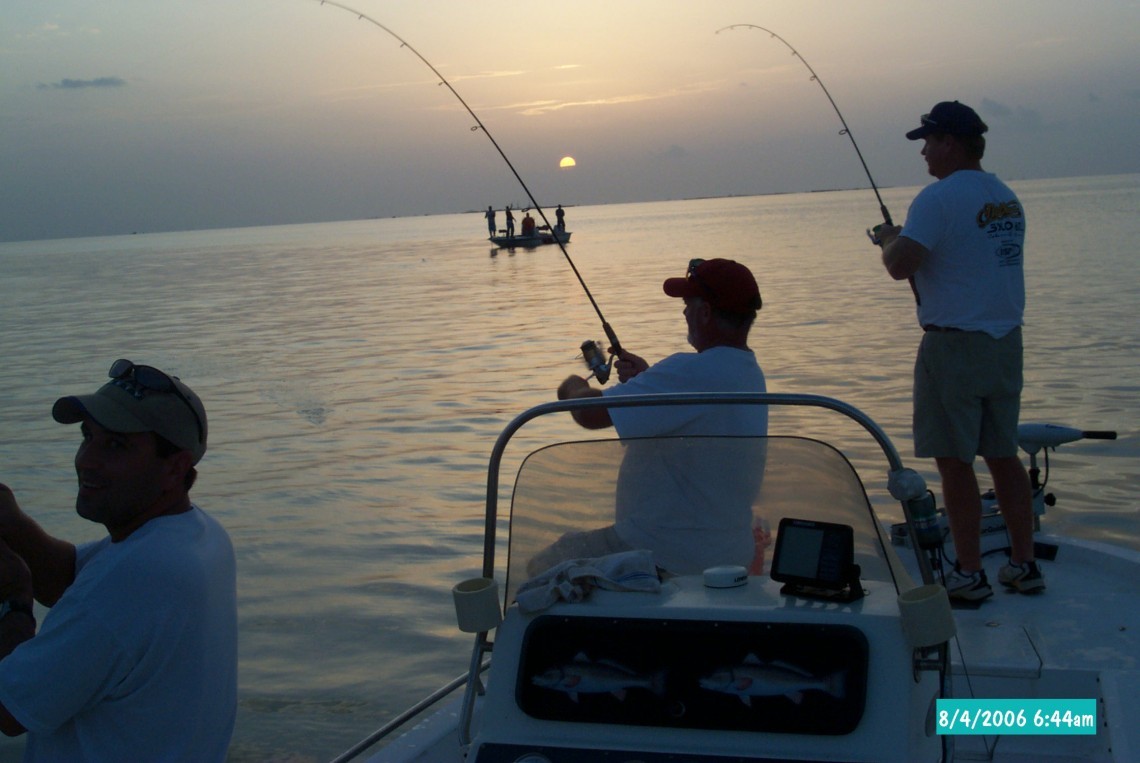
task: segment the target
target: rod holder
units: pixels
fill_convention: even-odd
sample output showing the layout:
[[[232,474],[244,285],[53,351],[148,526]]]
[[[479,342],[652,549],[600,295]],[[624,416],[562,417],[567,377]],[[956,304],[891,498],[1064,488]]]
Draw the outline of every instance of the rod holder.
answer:
[[[913,649],[923,649],[944,643],[955,635],[956,629],[946,589],[938,584],[928,584],[907,591],[899,595],[898,600],[903,629],[908,643]]]
[[[498,585],[494,579],[480,577],[465,580],[455,585],[452,589],[459,629],[466,633],[479,633],[489,631],[497,627],[503,620],[498,598]]]

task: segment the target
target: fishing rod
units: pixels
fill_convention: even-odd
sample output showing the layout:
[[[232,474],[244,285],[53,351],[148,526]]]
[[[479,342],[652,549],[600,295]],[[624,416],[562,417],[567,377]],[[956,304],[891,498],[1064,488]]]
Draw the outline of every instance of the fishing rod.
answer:
[[[792,55],[800,60],[811,74],[811,80],[816,82],[820,86],[836,113],[843,127],[839,134],[848,136],[879,203],[881,213],[886,224],[893,226],[892,219],[853,135],[831,94],[811,66],[795,48],[782,37],[776,33],[764,27],[752,24],[735,24],[717,30],[717,34],[723,31],[741,28],[757,29],[766,32],[782,43],[791,51]]]
[[[504,161],[547,227],[554,230],[544,211],[504,151],[473,110],[445,77],[414,47],[389,27],[368,15],[335,0],[315,0],[322,5],[328,5],[349,12],[383,30],[419,59],[431,71],[459,102],[477,124],[470,128],[472,132],[481,131],[488,139]],[[580,273],[567,252],[561,236],[555,235],[554,239],[598,316],[611,347],[612,357],[621,353],[620,343],[613,329],[607,321]],[[586,364],[601,383],[606,383],[611,363],[606,363],[599,344],[588,340],[581,347]]]
[[[717,30],[716,34],[725,31],[739,28],[756,29],[766,32],[773,38],[777,39],[789,49],[794,57],[799,59],[811,74],[811,80],[816,82],[820,86],[838,117],[843,127],[839,134],[849,138],[878,201],[882,217],[886,226],[894,226],[893,221],[854,137],[834,99],[812,67],[798,51],[780,35],[762,26],[744,23],[746,24],[734,24]],[[880,242],[878,236],[879,226],[867,230],[867,237],[877,246]],[[914,277],[910,276],[908,281],[917,303],[921,303]]]

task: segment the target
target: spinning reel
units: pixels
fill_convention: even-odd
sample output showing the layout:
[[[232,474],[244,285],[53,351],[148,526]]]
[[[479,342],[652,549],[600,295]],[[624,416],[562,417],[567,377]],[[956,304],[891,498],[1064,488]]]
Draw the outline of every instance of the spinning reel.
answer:
[[[610,355],[607,359],[602,343],[594,340],[586,340],[581,345],[582,355],[586,365],[591,371],[587,378],[592,375],[597,379],[599,383],[604,384],[608,381],[613,363],[614,356]]]

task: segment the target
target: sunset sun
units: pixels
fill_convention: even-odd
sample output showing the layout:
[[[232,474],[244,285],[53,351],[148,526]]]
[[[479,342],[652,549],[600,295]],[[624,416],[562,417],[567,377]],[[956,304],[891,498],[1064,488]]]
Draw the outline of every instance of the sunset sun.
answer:
[[[576,166],[576,162],[574,158],[570,156],[565,156],[560,160],[559,167],[562,168],[572,167]]]

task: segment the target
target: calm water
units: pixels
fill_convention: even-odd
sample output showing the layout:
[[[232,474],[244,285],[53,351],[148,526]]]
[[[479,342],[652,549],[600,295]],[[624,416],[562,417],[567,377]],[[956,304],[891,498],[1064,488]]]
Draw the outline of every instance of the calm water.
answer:
[[[72,460],[79,434],[49,419],[56,396],[93,389],[114,358],[126,357],[180,374],[201,394],[209,410],[211,439],[194,498],[228,527],[238,552],[241,638],[240,708],[231,758],[236,761],[313,761],[330,759],[399,711],[467,668],[469,639],[455,629],[449,587],[480,570],[484,471],[493,438],[514,413],[549,399],[565,374],[579,372],[578,345],[586,338],[602,338],[599,321],[558,250],[492,254],[480,214],[0,245],[0,383],[0,477],[50,532],[78,541],[102,536],[102,528],[75,517]],[[878,217],[873,194],[860,191],[569,208],[570,254],[625,347],[651,359],[685,348],[680,304],[660,293],[662,279],[683,273],[689,257],[730,257],[748,264],[758,276],[765,302],[752,339],[773,391],[823,393],[853,402],[879,421],[909,457],[910,371],[918,336],[909,289],[888,279],[861,231]],[[1051,529],[1139,548],[1140,422],[1140,272],[1134,248],[1140,237],[1140,175],[1013,183],[1029,212],[1027,382],[1023,420],[1120,430],[1121,440],[1064,446],[1053,458],[1056,507],[1045,518]],[[898,220],[917,189],[888,189],[884,198]],[[569,419],[549,424],[534,435],[580,436]],[[857,466],[871,450],[840,435]],[[0,756],[16,757],[23,743],[4,741]]]

